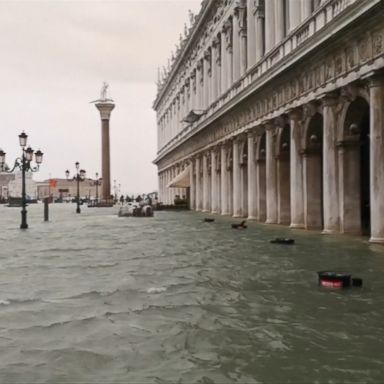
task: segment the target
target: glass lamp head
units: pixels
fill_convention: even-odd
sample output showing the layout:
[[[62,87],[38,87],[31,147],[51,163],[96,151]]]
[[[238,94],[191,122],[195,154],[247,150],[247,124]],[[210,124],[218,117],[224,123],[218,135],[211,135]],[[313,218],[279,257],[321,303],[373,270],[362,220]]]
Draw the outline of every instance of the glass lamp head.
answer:
[[[27,141],[28,135],[23,131],[19,136],[19,142],[21,147],[25,147],[27,145]]]
[[[83,181],[84,180],[86,175],[86,171],[82,169],[80,171],[80,177]]]
[[[31,161],[33,160],[33,156],[34,152],[32,148],[30,147],[28,147],[25,151],[25,156],[27,161]]]
[[[65,173],[67,180],[69,178],[70,172],[69,170],[66,170]]]
[[[35,152],[35,160],[38,165],[40,165],[42,163],[43,159],[43,153],[40,149]]]

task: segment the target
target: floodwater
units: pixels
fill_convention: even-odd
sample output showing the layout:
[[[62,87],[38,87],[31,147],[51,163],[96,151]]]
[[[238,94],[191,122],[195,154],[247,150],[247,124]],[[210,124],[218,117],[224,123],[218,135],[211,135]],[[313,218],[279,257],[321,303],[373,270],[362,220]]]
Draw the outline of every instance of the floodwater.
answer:
[[[43,205],[33,205],[28,208],[29,231],[19,231],[20,209],[0,206],[0,383],[365,383],[382,383],[384,370],[384,247],[369,245],[365,239],[331,236],[280,227],[251,223],[246,230],[234,230],[229,226],[233,219],[217,217],[215,223],[202,223],[204,215],[190,212],[157,212],[154,218],[117,218],[117,209],[84,208],[78,216],[73,204],[57,204],[50,207],[50,223],[43,223]],[[345,270],[364,279],[363,289],[333,290],[318,287],[316,270]],[[289,246],[270,244],[269,239],[278,236],[290,236],[296,238],[296,245]]]

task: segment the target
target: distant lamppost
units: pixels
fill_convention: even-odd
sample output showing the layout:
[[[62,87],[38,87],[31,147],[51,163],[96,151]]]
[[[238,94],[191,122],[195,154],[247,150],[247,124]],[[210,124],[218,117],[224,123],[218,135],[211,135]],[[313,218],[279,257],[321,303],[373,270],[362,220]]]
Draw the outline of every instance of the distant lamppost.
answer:
[[[98,203],[98,187],[101,186],[101,179],[99,179],[99,175],[98,172],[96,172],[95,177],[96,177],[94,182],[93,185],[96,186],[96,203]]]
[[[26,191],[25,172],[37,172],[41,163],[43,159],[43,154],[39,149],[35,152],[29,145],[26,149],[28,136],[24,131],[19,135],[19,143],[22,149],[22,153],[21,157],[16,158],[13,168],[10,170],[4,169],[4,171],[8,173],[12,173],[16,168],[20,169],[22,173],[22,184],[21,203],[22,207],[21,214],[21,222],[20,229],[27,229],[28,227],[27,221],[26,198]],[[0,168],[4,168],[5,163],[5,159],[6,153],[0,149]],[[36,166],[34,167],[30,164],[33,160],[33,154],[35,154],[35,158]]]
[[[77,204],[76,213],[81,213],[80,206],[80,182],[85,180],[86,171],[82,169],[79,169],[80,165],[79,162],[76,162],[75,164],[76,170],[76,174],[77,175],[73,176],[73,180],[77,182],[77,195],[76,200]],[[67,180],[69,180],[70,172],[71,171],[67,170],[65,172]]]

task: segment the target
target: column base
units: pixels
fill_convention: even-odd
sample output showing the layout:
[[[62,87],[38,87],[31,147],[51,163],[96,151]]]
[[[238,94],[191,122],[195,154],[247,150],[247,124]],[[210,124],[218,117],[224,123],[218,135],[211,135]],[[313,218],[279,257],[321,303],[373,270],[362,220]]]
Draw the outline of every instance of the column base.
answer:
[[[265,224],[277,224],[277,221],[269,219],[268,218],[265,222]]]
[[[221,212],[220,214],[223,216],[229,216],[232,215],[228,212]]]
[[[257,221],[258,220],[256,216],[249,216],[248,215],[247,220],[252,220]]]
[[[324,230],[320,233],[323,234],[328,235],[328,234],[332,235],[333,234],[338,234],[339,232],[339,231],[331,229],[322,229]]]
[[[370,243],[384,244],[384,237],[371,237],[369,240]]]
[[[239,214],[233,214],[232,217],[235,218],[242,218],[243,216]]]
[[[219,212],[215,210],[211,211],[212,214],[218,214]]]
[[[209,213],[211,212],[207,209],[203,209],[202,212],[205,213]]]
[[[289,226],[290,228],[295,229],[305,229],[305,228],[304,224],[292,223]]]

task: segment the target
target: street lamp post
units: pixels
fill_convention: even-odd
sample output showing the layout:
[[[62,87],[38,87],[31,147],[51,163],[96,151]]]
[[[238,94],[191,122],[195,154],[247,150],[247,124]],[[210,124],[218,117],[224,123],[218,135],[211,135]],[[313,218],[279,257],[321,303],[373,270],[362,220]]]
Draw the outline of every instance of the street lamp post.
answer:
[[[76,201],[77,199],[77,204],[76,213],[81,213],[80,206],[80,182],[85,180],[86,171],[82,169],[79,169],[80,167],[79,161],[75,163],[76,170],[76,174],[77,175],[73,176],[73,180],[77,182],[77,196]],[[65,172],[67,180],[69,180],[70,172],[69,170],[65,170],[67,171]]]
[[[35,152],[29,145],[26,149],[28,136],[24,131],[19,135],[19,143],[22,149],[22,153],[21,157],[17,158],[12,169],[10,170],[4,169],[4,171],[8,173],[12,173],[17,168],[21,169],[22,175],[22,182],[21,203],[22,207],[21,214],[21,222],[20,229],[28,229],[27,218],[27,212],[26,207],[27,203],[26,198],[26,189],[25,172],[37,172],[41,163],[43,159],[43,154],[39,149]],[[0,149],[0,168],[4,168],[5,163],[5,159],[6,153]],[[35,158],[36,166],[34,167],[30,164],[33,160],[33,154],[35,154]]]

